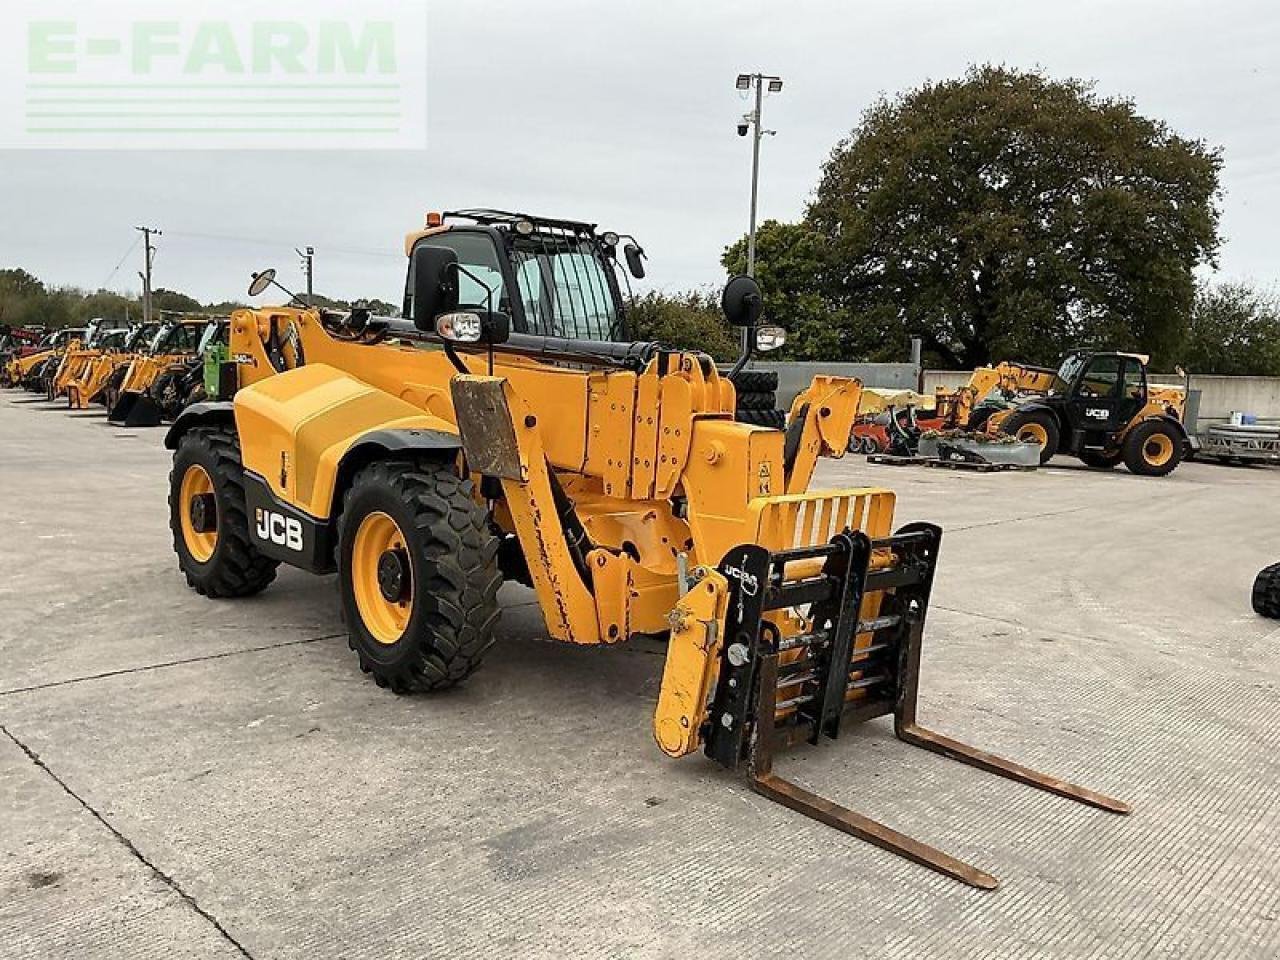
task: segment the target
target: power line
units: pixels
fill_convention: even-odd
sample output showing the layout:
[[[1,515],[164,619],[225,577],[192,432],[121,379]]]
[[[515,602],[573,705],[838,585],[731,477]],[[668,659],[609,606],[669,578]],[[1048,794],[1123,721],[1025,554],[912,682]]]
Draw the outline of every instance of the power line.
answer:
[[[249,244],[267,247],[278,248],[288,245],[286,241],[260,238],[187,231],[168,230],[167,235],[232,243]],[[354,255],[401,260],[403,255],[382,250],[324,245],[325,252],[329,251]]]
[[[108,276],[98,288],[104,290],[128,258],[134,251],[143,237],[139,234],[135,238],[119,261]]]

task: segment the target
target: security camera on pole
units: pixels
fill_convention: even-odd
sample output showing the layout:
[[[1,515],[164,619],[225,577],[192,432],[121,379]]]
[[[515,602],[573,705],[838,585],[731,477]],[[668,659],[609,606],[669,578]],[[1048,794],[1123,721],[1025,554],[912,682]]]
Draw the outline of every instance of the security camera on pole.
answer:
[[[755,109],[743,117],[737,128],[739,136],[745,137],[750,133],[753,137],[753,149],[750,221],[748,237],[748,253],[747,274],[754,277],[758,187],[760,147],[761,138],[765,135],[776,136],[776,131],[763,129],[761,124],[763,99],[766,85],[769,93],[778,93],[784,88],[781,77],[758,74],[739,74],[735,85],[739,91],[755,90]]]

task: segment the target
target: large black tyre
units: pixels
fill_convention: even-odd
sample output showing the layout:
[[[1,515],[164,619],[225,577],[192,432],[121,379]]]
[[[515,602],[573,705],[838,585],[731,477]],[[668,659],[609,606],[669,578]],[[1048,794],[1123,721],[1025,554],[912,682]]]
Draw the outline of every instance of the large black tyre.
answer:
[[[781,410],[770,410],[738,409],[734,418],[739,422],[781,430],[786,427],[786,412]]]
[[[1253,610],[1260,615],[1273,619],[1280,619],[1280,562],[1269,566],[1260,571],[1255,579],[1251,597]]]
[[[451,462],[377,462],[363,469],[355,478],[345,497],[339,532],[339,591],[351,648],[357,652],[362,670],[372,674],[378,685],[400,693],[435,690],[454,686],[476,670],[494,641],[500,611],[496,595],[502,582],[497,560],[499,542],[490,529],[485,511],[474,501],[471,482],[458,477]],[[386,531],[387,539],[379,543],[380,531]]]
[[[1096,450],[1085,449],[1080,452],[1080,459],[1086,465],[1094,469],[1105,470],[1113,469],[1123,461],[1123,453],[1119,450],[1107,452]]]
[[[244,487],[244,473],[238,439],[233,430],[225,427],[195,427],[183,436],[175,453],[170,478],[169,509],[174,549],[189,586],[202,595],[213,598],[245,597],[261,592],[274,580],[279,562],[261,554],[251,540]],[[197,508],[193,501],[198,496],[213,496]]]
[[[1052,414],[1044,410],[1032,410],[1030,411],[1015,411],[999,426],[1002,432],[1025,442],[1033,442],[1040,445],[1040,465],[1047,464],[1059,449],[1060,434],[1057,422]]]
[[[776,395],[772,392],[750,392],[742,391],[737,393],[737,408],[745,410],[772,410],[776,408]]]
[[[741,392],[774,393],[778,386],[778,372],[771,370],[763,370],[743,369],[732,380],[737,390]]]
[[[1123,444],[1123,454],[1125,465],[1131,473],[1146,476],[1164,476],[1172,472],[1182,460],[1184,444],[1180,432],[1170,423],[1160,420],[1148,420],[1138,424],[1131,429]]]

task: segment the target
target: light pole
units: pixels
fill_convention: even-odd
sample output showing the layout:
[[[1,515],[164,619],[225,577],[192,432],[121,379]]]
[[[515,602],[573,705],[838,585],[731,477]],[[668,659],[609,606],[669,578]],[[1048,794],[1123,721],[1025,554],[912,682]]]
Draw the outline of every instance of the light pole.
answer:
[[[743,120],[738,126],[739,135],[744,137],[751,133],[753,140],[750,221],[748,237],[748,253],[747,274],[754,277],[757,214],[760,143],[764,135],[775,135],[776,131],[762,129],[762,107],[766,84],[769,93],[779,93],[783,88],[783,80],[779,77],[758,73],[737,75],[736,87],[739,91],[755,90],[755,104],[752,112],[743,116]]]
[[[295,252],[300,256],[306,284],[306,301],[308,306],[312,306],[314,297],[313,288],[314,247],[308,246],[303,249],[295,248]]]

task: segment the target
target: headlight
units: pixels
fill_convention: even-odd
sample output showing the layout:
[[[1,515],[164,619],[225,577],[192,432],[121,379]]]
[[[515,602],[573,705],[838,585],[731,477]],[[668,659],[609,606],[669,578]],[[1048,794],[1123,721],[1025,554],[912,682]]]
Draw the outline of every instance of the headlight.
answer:
[[[774,351],[782,347],[786,342],[787,337],[786,332],[781,326],[763,326],[756,329],[755,334],[756,349],[762,353]]]
[[[478,314],[470,312],[455,312],[440,315],[435,321],[436,331],[439,336],[448,340],[466,343],[477,343],[481,341],[483,329],[482,319]]]

